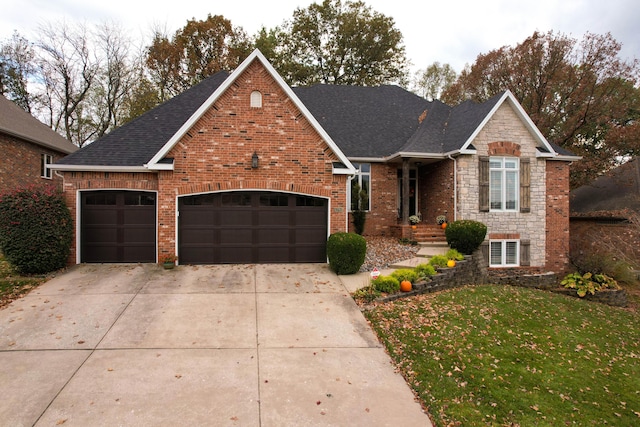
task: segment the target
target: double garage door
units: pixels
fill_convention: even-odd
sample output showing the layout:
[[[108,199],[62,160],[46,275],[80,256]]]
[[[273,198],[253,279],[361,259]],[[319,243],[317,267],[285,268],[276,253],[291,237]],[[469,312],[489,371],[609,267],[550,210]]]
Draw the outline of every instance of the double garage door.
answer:
[[[229,192],[180,197],[178,204],[178,253],[181,264],[253,263],[326,262],[326,247],[328,212],[326,199],[275,192]],[[151,192],[121,191],[82,192],[81,201],[81,262],[156,262],[156,194]]]

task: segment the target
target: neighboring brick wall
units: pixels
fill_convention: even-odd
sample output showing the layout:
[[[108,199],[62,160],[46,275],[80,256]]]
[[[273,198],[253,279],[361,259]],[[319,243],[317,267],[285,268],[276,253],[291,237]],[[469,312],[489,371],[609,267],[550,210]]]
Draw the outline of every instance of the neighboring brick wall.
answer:
[[[420,211],[422,215],[422,220],[427,224],[436,224],[436,217],[440,215],[445,215],[448,221],[454,221],[454,199],[455,195],[454,182],[454,160],[445,160],[440,162],[420,167],[418,176],[419,202]]]
[[[192,128],[175,146],[167,156],[175,159],[173,172],[160,172],[159,177],[159,203],[160,209],[159,254],[174,253],[176,246],[176,196],[205,192],[260,189],[298,193],[330,199],[330,233],[347,230],[346,176],[332,174],[332,164],[337,158],[315,130],[262,65],[256,61],[246,69],[217,101],[214,106],[201,117]],[[252,91],[259,91],[263,96],[262,108],[252,108],[249,103]],[[259,157],[259,168],[251,169],[251,157],[255,151]]]
[[[560,273],[566,272],[569,267],[569,255],[570,235],[569,218],[570,214],[569,207],[569,163],[557,161],[548,161],[546,171],[547,193],[546,197],[547,201],[546,234],[546,266],[548,270]]]
[[[515,154],[520,154],[521,158],[529,158],[531,163],[530,189],[531,197],[531,209],[530,213],[512,212],[479,212],[479,197],[478,156],[464,155],[457,158],[457,178],[458,184],[457,219],[469,219],[479,221],[487,225],[489,234],[519,234],[521,239],[530,241],[530,267],[546,267],[546,249],[547,201],[545,184],[549,179],[546,172],[547,161],[536,158],[536,141],[508,103],[504,103],[473,141],[479,156]],[[557,182],[556,185],[566,185],[568,190],[568,176],[565,182]],[[563,178],[557,176],[558,181]]]
[[[640,231],[636,225],[626,222],[615,223],[605,219],[598,219],[585,217],[570,218],[570,257],[576,259],[589,254],[597,254],[611,252],[609,249],[612,245],[618,248],[623,248],[624,254],[630,259],[640,264]]]
[[[48,154],[53,156],[53,163],[66,155],[5,134],[0,132],[0,150],[3,160],[0,169],[0,193],[31,185],[50,184],[61,187],[63,180],[52,171],[52,179],[41,178],[41,154]]]
[[[115,190],[128,189],[135,190],[154,191],[158,190],[158,179],[156,173],[124,173],[102,172],[63,172],[64,180],[63,190],[66,204],[70,210],[73,220],[79,220],[77,209],[78,203],[78,190],[88,190],[111,189]],[[69,264],[75,264],[76,260],[77,226],[74,230],[74,237],[68,261]]]

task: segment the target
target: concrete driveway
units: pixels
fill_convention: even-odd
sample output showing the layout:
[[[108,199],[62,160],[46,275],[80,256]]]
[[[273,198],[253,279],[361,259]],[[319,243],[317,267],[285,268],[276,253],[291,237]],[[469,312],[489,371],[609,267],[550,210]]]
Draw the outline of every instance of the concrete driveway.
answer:
[[[340,279],[324,265],[274,265],[183,266],[167,271],[155,265],[83,265],[72,268],[0,311],[0,424],[13,426],[162,425],[261,426],[359,425],[376,426],[431,426],[402,377],[395,370]]]

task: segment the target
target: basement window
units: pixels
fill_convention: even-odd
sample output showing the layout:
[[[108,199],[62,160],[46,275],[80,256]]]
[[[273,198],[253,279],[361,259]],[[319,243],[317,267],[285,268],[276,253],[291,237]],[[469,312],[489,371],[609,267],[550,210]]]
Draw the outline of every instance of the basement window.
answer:
[[[250,99],[250,104],[251,108],[262,108],[262,96],[261,92],[257,91],[253,91],[251,94]]]

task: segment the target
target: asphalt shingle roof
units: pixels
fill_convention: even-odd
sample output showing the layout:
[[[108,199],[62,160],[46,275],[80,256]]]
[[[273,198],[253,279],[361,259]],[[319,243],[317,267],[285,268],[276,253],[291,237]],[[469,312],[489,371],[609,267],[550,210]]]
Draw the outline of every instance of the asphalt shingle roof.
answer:
[[[420,97],[397,86],[363,87],[354,86],[320,85],[293,88],[294,92],[347,157],[383,157],[393,154],[406,143],[419,127],[419,118],[423,112],[429,108],[431,103]]]
[[[53,150],[66,154],[71,153],[77,150],[76,146],[9,100],[0,94],[0,132],[2,132]]]
[[[345,155],[350,158],[382,158],[399,153],[443,154],[460,149],[505,94],[500,94],[481,104],[468,101],[452,108],[438,101],[428,101],[400,87],[391,85],[371,87],[328,85],[319,84],[309,87],[297,87],[292,90]],[[229,76],[227,72],[219,72],[186,91],[58,162],[64,165],[97,166],[142,166],[149,162]],[[559,153],[566,151],[554,146]]]
[[[56,164],[111,166],[141,166],[147,163],[169,140],[223,82],[228,76],[227,72],[221,71],[137,118],[61,160]]]

